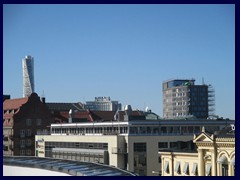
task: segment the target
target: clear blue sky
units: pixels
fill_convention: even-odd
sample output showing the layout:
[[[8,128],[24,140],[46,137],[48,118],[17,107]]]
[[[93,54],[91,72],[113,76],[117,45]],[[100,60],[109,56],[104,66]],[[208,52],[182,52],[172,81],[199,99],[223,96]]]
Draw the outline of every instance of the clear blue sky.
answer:
[[[3,94],[10,94],[12,98],[22,97],[22,58],[29,54],[35,58],[35,90],[40,96],[44,93],[48,102],[80,102],[92,100],[97,96],[109,96],[114,100],[119,100],[123,105],[131,104],[133,108],[142,110],[147,106],[162,117],[162,81],[174,78],[196,78],[196,84],[202,84],[202,77],[206,83],[214,85],[216,102],[216,114],[225,118],[235,119],[235,5],[160,5],[3,5]]]

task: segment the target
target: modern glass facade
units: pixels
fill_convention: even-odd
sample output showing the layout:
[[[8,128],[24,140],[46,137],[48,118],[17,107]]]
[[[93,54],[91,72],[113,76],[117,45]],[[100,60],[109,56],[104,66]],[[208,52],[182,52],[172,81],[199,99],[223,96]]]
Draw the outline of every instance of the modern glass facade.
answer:
[[[92,162],[96,162],[105,164],[109,164],[108,151],[108,145],[107,143],[103,143],[83,142],[46,142],[45,145],[45,157],[47,157],[59,159],[63,159],[74,160]]]

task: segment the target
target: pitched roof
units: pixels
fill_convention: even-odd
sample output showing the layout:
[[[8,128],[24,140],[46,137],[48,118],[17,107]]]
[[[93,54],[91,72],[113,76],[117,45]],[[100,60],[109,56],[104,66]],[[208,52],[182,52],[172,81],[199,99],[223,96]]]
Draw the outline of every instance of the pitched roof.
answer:
[[[83,110],[83,107],[81,103],[46,103],[46,105],[49,110],[58,111],[69,111],[71,108],[73,111],[78,110]]]
[[[114,116],[116,112],[114,111],[90,111],[92,116],[94,117],[94,120],[101,120],[110,121],[114,119]]]
[[[114,115],[117,113],[114,111],[91,111],[93,115],[94,114],[102,118],[100,119],[106,121],[110,121],[114,120]],[[132,111],[130,115],[136,117],[145,116],[143,112],[141,111],[135,110],[137,111]],[[123,121],[124,119],[125,111],[119,111],[119,116],[120,121]]]
[[[72,118],[82,120],[80,119],[85,119],[88,121],[110,121],[114,120],[114,115],[117,113],[114,111],[95,111],[83,110],[77,111],[79,110],[74,110],[72,113]],[[53,115],[55,119],[56,123],[58,121],[67,121],[69,117],[69,112],[68,110],[66,111],[59,111]],[[132,111],[131,116],[137,117],[144,116],[144,114],[140,111]],[[122,121],[124,120],[124,116],[125,112],[123,111],[119,111],[120,121]]]
[[[74,113],[73,111],[72,118],[77,119],[88,119],[86,120],[91,121],[96,120],[92,118],[89,111],[75,111]],[[60,114],[61,116],[67,119],[69,118],[69,112],[67,111],[61,111]]]
[[[23,98],[13,99],[8,99],[4,101],[3,106],[3,110],[8,110],[21,108],[20,107],[27,102],[29,98],[27,97]]]
[[[226,126],[226,127],[219,131],[215,131],[214,133],[215,137],[220,138],[235,138],[235,130],[233,130],[230,126]]]

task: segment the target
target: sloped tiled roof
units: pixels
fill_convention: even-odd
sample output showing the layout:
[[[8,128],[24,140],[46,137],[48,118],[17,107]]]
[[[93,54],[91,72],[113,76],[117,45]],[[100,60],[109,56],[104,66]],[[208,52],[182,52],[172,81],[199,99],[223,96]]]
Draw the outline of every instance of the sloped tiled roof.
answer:
[[[3,106],[3,110],[8,110],[17,109],[19,108],[28,101],[29,98],[27,97],[23,98],[13,99],[8,99],[4,101]]]
[[[217,131],[214,133],[215,137],[220,138],[235,138],[235,130],[231,130],[233,129],[229,126],[226,127],[219,131]]]
[[[95,111],[83,110],[77,111],[79,110],[75,110],[73,111],[72,112],[72,118],[77,119],[87,119],[87,121],[110,121],[114,120],[114,115],[117,113],[114,111]],[[69,116],[69,111],[59,111],[58,113],[54,115],[56,120],[60,120],[64,121],[68,120]],[[134,117],[141,116],[145,116],[143,115],[145,114],[140,111],[132,111],[131,116],[136,116]],[[123,121],[124,119],[125,112],[123,111],[119,111],[120,121]]]
[[[96,117],[93,119],[100,120],[110,121],[114,119],[114,116],[116,112],[112,111],[90,111],[93,117]]]
[[[97,115],[97,116],[101,117],[101,119],[105,121],[109,121],[114,120],[114,115],[117,113],[114,111],[91,111],[92,113]],[[137,117],[138,116],[144,116],[144,113],[141,111],[135,110],[137,111],[131,111],[133,112],[129,115]],[[124,119],[125,111],[119,111],[120,121],[123,121]]]
[[[93,121],[98,119],[94,119],[91,115],[89,111],[73,111],[72,116],[72,118],[77,119],[87,119],[89,121]],[[67,111],[61,111],[60,114],[61,116],[67,119],[69,118],[69,112]]]

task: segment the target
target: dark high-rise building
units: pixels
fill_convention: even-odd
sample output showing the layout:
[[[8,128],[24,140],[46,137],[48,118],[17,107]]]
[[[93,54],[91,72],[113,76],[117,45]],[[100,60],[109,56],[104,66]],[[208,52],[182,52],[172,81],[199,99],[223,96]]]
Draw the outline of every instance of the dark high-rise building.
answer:
[[[204,85],[195,85],[195,80],[193,79],[173,79],[175,80],[171,80],[165,81],[163,83],[163,117],[166,118],[172,118],[185,117],[194,116],[198,118],[207,118],[209,114],[209,96],[208,85],[202,84]]]

